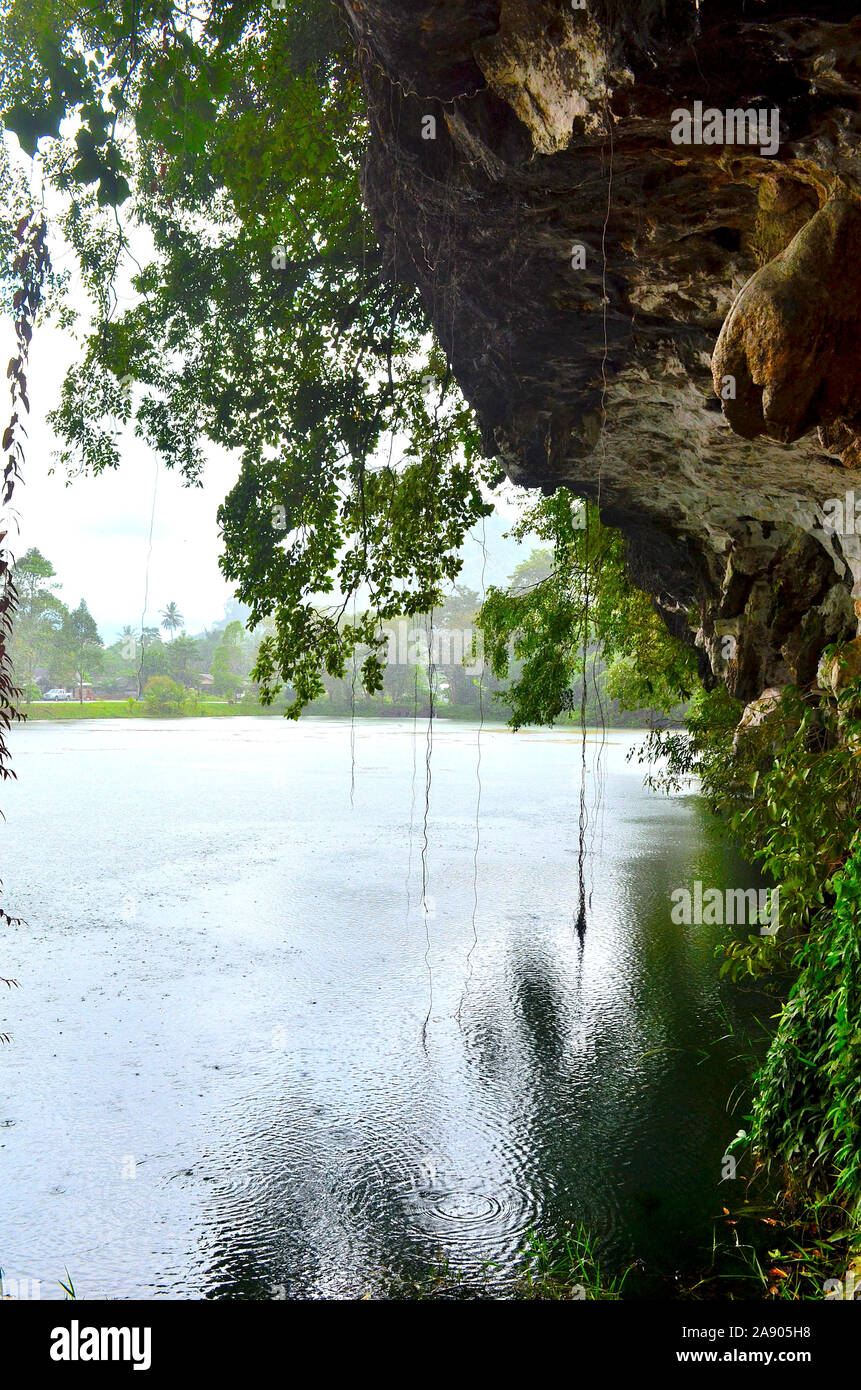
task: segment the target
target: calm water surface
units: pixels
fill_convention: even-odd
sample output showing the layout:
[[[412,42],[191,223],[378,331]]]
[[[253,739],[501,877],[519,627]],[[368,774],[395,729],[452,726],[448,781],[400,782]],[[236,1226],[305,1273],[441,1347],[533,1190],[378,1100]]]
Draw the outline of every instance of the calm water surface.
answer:
[[[726,1104],[745,1071],[739,1031],[753,1030],[764,1001],[718,981],[714,947],[720,929],[670,924],[670,892],[680,885],[758,886],[758,876],[718,842],[694,797],[667,799],[643,789],[641,768],[624,757],[642,735],[610,732],[599,776],[589,744],[589,804],[603,785],[600,813],[591,815],[591,910],[584,940],[574,931],[580,746],[573,732],[481,733],[479,844],[476,854],[477,729],[436,722],[425,842],[426,732],[408,722],[358,721],[351,805],[351,727],[338,721],[239,719],[32,725],[13,734],[18,782],[3,787],[5,904],[29,925],[0,932],[0,973],[21,983],[0,998],[0,1029],[14,1035],[0,1053],[0,1262],[8,1278],[41,1278],[43,1296],[56,1296],[67,1268],[81,1297],[340,1297],[376,1291],[442,1254],[468,1281],[505,1290],[530,1227],[551,1235],[564,1221],[586,1221],[609,1262],[641,1258],[650,1269],[670,1274],[711,1242],[710,1218],[721,1208],[720,1157],[742,1120]]]

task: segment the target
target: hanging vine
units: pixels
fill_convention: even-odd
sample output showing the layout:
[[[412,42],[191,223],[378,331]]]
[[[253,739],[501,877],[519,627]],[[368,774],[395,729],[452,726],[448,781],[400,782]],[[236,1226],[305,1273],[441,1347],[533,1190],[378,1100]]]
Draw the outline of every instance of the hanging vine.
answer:
[[[21,278],[14,296],[16,350],[7,368],[11,397],[11,414],[2,439],[4,463],[0,502],[3,508],[0,523],[0,780],[15,778],[7,737],[14,723],[22,721],[24,716],[19,707],[22,692],[16,684],[9,648],[18,598],[14,575],[14,561],[7,542],[12,522],[10,512],[15,485],[20,479],[24,457],[22,416],[29,413],[26,371],[33,330],[50,264],[44,215],[29,214],[19,221],[14,234],[20,248],[13,265],[13,272]],[[21,919],[12,917],[0,906],[0,923],[17,924]],[[3,982],[11,986],[16,982],[3,978]]]

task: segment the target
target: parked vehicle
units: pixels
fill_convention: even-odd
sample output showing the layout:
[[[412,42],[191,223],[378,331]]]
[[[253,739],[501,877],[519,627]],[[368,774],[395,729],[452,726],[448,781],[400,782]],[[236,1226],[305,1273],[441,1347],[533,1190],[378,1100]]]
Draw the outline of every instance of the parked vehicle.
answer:
[[[53,688],[45,693],[43,698],[47,701],[69,701],[73,699],[72,692],[62,688]]]

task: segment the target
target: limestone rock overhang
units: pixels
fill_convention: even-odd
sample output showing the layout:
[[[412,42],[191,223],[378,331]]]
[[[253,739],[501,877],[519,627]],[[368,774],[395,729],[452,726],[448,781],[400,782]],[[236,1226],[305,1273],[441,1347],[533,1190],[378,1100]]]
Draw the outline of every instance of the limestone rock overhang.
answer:
[[[364,188],[392,277],[418,286],[462,390],[478,414],[487,451],[516,483],[552,490],[562,485],[599,502],[604,520],[625,533],[631,577],[649,592],[671,628],[700,648],[703,672],[746,700],[791,681],[812,682],[824,644],[856,635],[861,553],[850,497],[861,496],[861,22],[849,4],[722,0],[471,0],[342,0],[359,52],[372,122]],[[739,139],[747,112],[779,115],[777,150]],[[674,111],[694,118],[692,143],[674,141]],[[845,497],[842,528],[830,524],[834,499]]]

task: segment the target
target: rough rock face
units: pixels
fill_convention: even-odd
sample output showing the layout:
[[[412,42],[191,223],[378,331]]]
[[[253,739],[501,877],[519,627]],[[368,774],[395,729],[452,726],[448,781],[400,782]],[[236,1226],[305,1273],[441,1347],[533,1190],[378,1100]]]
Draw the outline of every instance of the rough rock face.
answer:
[[[826,446],[834,429],[846,431],[844,462],[857,466],[861,461],[857,439],[853,447],[850,436],[861,427],[861,301],[859,276],[855,264],[861,252],[861,206],[846,197],[833,196],[803,226],[786,248],[747,281],[723,325],[713,358],[713,383],[720,396],[723,382],[731,374],[737,392],[723,407],[732,428],[749,439],[762,435],[792,443],[818,425]]]
[[[598,501],[605,521],[624,530],[632,578],[651,593],[671,628],[700,645],[704,666],[745,701],[791,680],[813,681],[823,645],[857,633],[854,597],[861,603],[861,551],[851,502],[836,530],[834,501],[861,489],[861,26],[853,3],[773,3],[769,0],[373,0],[342,0],[357,42],[371,109],[373,135],[364,184],[392,275],[418,285],[465,395],[479,413],[487,447],[516,483],[553,489],[561,484]]]

